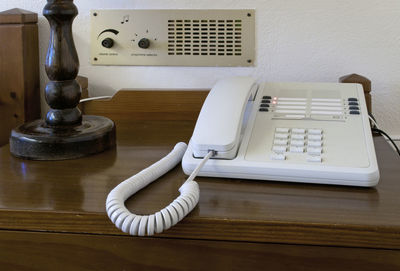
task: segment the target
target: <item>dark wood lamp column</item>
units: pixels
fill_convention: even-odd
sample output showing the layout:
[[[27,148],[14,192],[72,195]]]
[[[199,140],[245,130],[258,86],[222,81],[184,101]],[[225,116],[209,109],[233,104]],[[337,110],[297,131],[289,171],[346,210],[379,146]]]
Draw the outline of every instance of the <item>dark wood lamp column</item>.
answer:
[[[42,12],[50,24],[51,31],[45,66],[49,81],[45,88],[45,95],[46,101],[51,108],[47,113],[45,120],[38,120],[21,125],[11,132],[10,143],[10,150],[15,156],[35,160],[56,160],[76,158],[100,152],[115,145],[115,125],[110,119],[99,116],[83,116],[77,107],[81,94],[81,88],[75,79],[79,70],[79,61],[72,35],[72,23],[78,12],[72,0],[48,0]]]

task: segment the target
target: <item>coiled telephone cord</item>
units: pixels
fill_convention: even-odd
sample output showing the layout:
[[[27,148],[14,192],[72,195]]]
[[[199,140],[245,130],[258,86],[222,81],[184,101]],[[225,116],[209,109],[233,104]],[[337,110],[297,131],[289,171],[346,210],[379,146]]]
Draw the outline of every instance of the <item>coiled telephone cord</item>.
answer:
[[[185,182],[179,189],[180,195],[171,203],[166,207],[155,214],[147,215],[137,215],[132,213],[126,208],[124,203],[128,198],[160,177],[176,166],[181,160],[187,148],[186,143],[179,142],[169,154],[154,164],[116,186],[109,194],[106,201],[106,211],[111,221],[122,231],[131,235],[138,236],[152,235],[155,233],[160,233],[170,228],[183,219],[186,215],[192,211],[199,201],[200,192],[198,183],[193,180],[206,162],[215,152],[211,151],[207,154]]]

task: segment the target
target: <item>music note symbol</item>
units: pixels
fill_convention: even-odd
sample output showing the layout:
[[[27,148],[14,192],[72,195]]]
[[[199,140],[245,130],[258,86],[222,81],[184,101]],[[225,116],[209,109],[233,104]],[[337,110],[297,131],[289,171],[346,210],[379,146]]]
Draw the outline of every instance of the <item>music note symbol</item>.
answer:
[[[129,15],[125,15],[124,17],[123,15],[123,18],[121,22],[121,24],[125,24],[123,23],[127,22],[125,23],[129,22]]]

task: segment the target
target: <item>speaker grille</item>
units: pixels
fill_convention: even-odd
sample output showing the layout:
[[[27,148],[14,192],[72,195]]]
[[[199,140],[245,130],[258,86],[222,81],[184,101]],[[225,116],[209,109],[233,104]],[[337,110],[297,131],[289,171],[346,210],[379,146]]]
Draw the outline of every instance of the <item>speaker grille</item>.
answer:
[[[168,20],[168,55],[202,56],[242,56],[242,20],[238,19],[216,20],[194,20],[182,19],[172,20]]]

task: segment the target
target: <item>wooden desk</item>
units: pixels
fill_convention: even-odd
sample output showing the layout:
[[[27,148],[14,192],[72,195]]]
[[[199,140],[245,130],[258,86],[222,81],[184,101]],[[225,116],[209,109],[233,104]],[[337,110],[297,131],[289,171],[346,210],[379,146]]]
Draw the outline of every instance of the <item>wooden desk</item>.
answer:
[[[200,204],[179,224],[162,234],[152,237],[141,238],[128,236],[114,227],[105,214],[105,200],[109,191],[120,182],[150,165],[168,153],[177,141],[188,141],[193,130],[195,117],[207,92],[198,91],[183,95],[175,92],[138,92],[128,99],[122,93],[110,102],[87,103],[85,110],[102,113],[116,120],[118,144],[117,148],[97,155],[75,160],[49,162],[27,161],[11,157],[7,146],[0,149],[0,270],[145,270],[154,269],[203,270],[261,270],[400,270],[400,160],[381,136],[374,139],[382,181],[374,188],[364,188],[213,178],[197,178],[201,189]],[[127,207],[136,213],[149,213],[157,211],[172,201],[178,194],[177,190],[186,177],[179,166],[126,202]],[[115,101],[124,103],[129,115],[120,113]],[[150,99],[154,107],[145,106]]]

